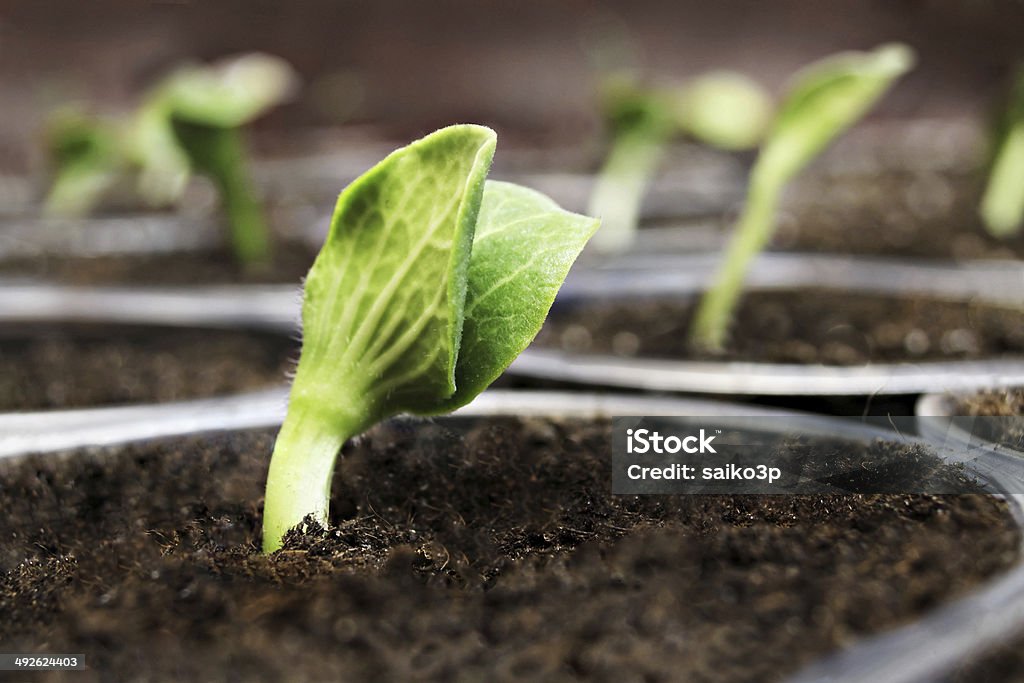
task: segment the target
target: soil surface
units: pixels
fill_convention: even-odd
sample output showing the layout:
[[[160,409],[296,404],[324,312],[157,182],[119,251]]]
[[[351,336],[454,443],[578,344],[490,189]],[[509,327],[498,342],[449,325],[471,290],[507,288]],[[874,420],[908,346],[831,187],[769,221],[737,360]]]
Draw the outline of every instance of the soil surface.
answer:
[[[950,683],[988,683],[995,681],[1002,683],[1024,683],[1024,639],[1018,636],[1009,642],[993,649],[986,653],[976,661],[964,664],[950,679]]]
[[[283,383],[298,354],[298,343],[285,335],[241,330],[205,330],[152,326],[147,327],[74,325],[46,326],[22,325],[0,328],[0,411],[83,407],[125,403],[162,402],[207,397],[258,389]]]
[[[974,423],[973,428],[984,437],[994,442],[1024,451],[1024,388],[987,391],[958,399],[956,414],[960,415],[987,418]]]
[[[906,621],[1015,563],[1019,536],[1002,502],[986,495],[708,496],[610,496],[609,423],[503,419],[476,421],[455,435],[441,422],[392,421],[346,447],[333,485],[332,527],[289,536],[284,550],[268,558],[258,553],[262,487],[274,433],[263,431],[216,435],[79,453],[76,460],[39,456],[0,468],[0,637],[7,651],[84,653],[91,671],[51,675],[44,680],[93,681],[234,680],[305,681],[343,680],[772,681],[863,635]]]
[[[956,414],[975,416],[998,416],[1015,417],[1024,416],[1024,388],[1015,388],[1013,389],[985,391],[962,399],[958,405],[960,411]]]
[[[24,276],[73,285],[116,285],[120,284],[169,286],[207,284],[300,284],[310,268],[317,253],[316,248],[300,241],[281,241],[274,244],[271,264],[249,269],[238,263],[228,248],[218,248],[205,251],[87,257],[60,256],[56,255],[12,260],[0,262],[0,273],[4,276]]]
[[[1024,254],[1024,231],[1004,240],[988,235],[978,213],[986,176],[984,169],[957,173],[884,170],[874,174],[833,176],[822,174],[809,177],[797,186],[780,216],[779,230],[772,241],[777,249],[887,256],[965,259],[1018,258]]]
[[[975,303],[955,302],[814,290],[748,292],[741,301],[727,346],[721,355],[692,350],[687,338],[696,302],[691,298],[664,299],[660,298],[557,303],[535,343],[574,352],[677,359],[711,359],[851,366],[874,362],[972,359],[1024,354],[1024,312]]]

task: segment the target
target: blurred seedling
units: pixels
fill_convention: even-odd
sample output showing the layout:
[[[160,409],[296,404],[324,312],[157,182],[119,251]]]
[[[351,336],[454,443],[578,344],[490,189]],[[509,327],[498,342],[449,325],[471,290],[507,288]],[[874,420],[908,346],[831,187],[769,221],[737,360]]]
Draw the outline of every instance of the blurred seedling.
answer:
[[[770,117],[771,107],[769,98],[757,84],[740,74],[722,71],[708,73],[686,83],[666,86],[644,85],[635,75],[625,72],[614,73],[605,79],[602,89],[603,110],[611,136],[610,148],[591,197],[588,212],[602,219],[602,229],[593,240],[595,248],[608,252],[616,252],[628,248],[635,238],[643,198],[672,140],[685,136],[724,150],[745,150],[756,145]]]
[[[149,92],[135,113],[126,121],[108,123],[80,112],[62,113],[55,118],[49,138],[56,173],[44,208],[52,215],[79,216],[93,211],[110,187],[126,176],[132,176],[139,197],[150,207],[164,207],[179,203],[192,173],[208,176],[218,192],[230,229],[230,242],[238,262],[256,266],[270,259],[270,241],[263,213],[247,173],[241,128],[287,99],[295,91],[297,79],[289,64],[276,57],[255,53],[225,59],[209,65],[181,66]]]
[[[813,63],[796,74],[776,118],[761,147],[750,176],[746,202],[713,285],[700,302],[691,332],[692,340],[697,347],[713,350],[722,349],[752,259],[765,247],[775,230],[777,208],[786,185],[834,139],[855,123],[879,100],[895,81],[913,66],[913,51],[901,44],[888,44],[867,52],[849,52],[837,54]]]

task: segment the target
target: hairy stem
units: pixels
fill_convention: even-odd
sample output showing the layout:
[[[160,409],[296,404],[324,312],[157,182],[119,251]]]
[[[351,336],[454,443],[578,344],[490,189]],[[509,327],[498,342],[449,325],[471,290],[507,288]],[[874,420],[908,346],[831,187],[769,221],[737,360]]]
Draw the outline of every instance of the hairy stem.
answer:
[[[280,549],[285,532],[300,524],[309,514],[322,525],[327,525],[331,484],[336,458],[346,440],[360,431],[361,425],[351,424],[313,408],[303,409],[293,391],[293,402],[276,440],[268,475],[264,508],[263,533],[263,551],[267,553]]]

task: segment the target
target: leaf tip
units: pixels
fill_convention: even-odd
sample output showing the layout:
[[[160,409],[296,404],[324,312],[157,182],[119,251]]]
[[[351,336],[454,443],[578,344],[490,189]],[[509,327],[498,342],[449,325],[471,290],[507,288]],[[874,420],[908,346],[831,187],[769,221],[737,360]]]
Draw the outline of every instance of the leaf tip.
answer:
[[[894,42],[881,45],[873,51],[873,65],[878,71],[890,74],[894,77],[901,75],[913,68],[916,62],[916,55],[913,49],[906,44]]]

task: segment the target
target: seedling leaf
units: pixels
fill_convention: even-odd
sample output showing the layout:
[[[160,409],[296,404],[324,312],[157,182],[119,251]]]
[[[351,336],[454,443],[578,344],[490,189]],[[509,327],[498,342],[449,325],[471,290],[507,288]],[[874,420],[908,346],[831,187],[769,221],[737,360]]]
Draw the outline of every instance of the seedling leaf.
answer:
[[[381,413],[425,412],[455,392],[455,367],[463,319],[469,257],[486,175],[495,149],[494,131],[478,126],[452,126],[397,151],[347,188],[340,197],[327,241],[307,277],[303,310],[305,354],[309,354],[318,378],[328,375],[367,384]]]
[[[210,66],[185,66],[173,73],[164,85],[161,97],[166,99],[175,116],[194,123],[225,128],[235,128],[246,124],[287,99],[296,89],[298,80],[294,70],[282,59],[262,53],[252,53],[224,60]]]
[[[726,71],[717,71],[701,75],[679,91],[677,113],[680,128],[705,143],[724,150],[740,150],[752,148],[758,144],[771,117],[771,99],[755,81],[739,73]]]
[[[493,382],[530,343],[539,331],[560,287],[577,256],[600,225],[596,219],[562,210],[548,197],[530,189],[505,182],[488,181],[485,189],[470,262],[464,324],[461,347],[456,368],[456,393],[434,412],[451,411],[466,404]]]

